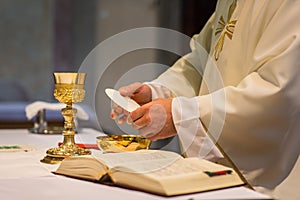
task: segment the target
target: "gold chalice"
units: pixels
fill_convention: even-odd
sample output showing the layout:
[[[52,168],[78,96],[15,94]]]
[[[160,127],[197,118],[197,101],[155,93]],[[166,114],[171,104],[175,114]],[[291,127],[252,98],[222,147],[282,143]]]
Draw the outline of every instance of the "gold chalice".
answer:
[[[49,164],[56,164],[62,161],[65,157],[84,155],[90,155],[92,151],[80,147],[75,144],[75,138],[74,140],[75,132],[75,125],[74,121],[77,111],[76,109],[72,107],[73,103],[81,102],[84,98],[85,94],[84,85],[86,74],[84,73],[54,73],[55,82],[54,97],[60,102],[66,104],[66,107],[61,110],[62,114],[64,118],[64,128],[62,132],[64,138],[62,144],[58,147],[48,149],[46,153],[47,155],[40,161]]]

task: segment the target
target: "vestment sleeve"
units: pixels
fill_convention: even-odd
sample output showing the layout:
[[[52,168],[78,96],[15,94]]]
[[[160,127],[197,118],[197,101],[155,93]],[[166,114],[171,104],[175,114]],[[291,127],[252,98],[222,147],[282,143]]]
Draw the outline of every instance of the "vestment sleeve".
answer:
[[[207,136],[199,118],[199,107],[196,97],[198,94],[202,78],[201,76],[203,72],[208,58],[208,54],[210,47],[212,31],[212,22],[214,18],[214,13],[200,34],[194,36],[191,40],[190,45],[192,52],[186,55],[180,59],[168,70],[155,80],[147,84],[151,87],[152,93],[152,99],[159,98],[173,98],[172,109],[173,120],[180,140],[182,152],[188,157],[192,156],[196,156],[212,160],[222,157],[222,155],[214,145],[208,136]]]

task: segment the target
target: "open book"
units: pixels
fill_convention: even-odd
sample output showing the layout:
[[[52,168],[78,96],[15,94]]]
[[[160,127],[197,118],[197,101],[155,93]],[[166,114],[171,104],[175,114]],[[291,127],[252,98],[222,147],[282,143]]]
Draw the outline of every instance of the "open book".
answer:
[[[232,169],[203,159],[195,158],[184,158],[177,153],[160,150],[138,150],[140,151],[116,153],[100,154],[96,156],[83,156],[66,158],[61,163],[55,173],[73,177],[101,182],[105,177],[109,177],[114,184],[125,187],[144,191],[161,195],[168,196],[192,193],[218,189],[240,185],[244,184],[236,172]]]

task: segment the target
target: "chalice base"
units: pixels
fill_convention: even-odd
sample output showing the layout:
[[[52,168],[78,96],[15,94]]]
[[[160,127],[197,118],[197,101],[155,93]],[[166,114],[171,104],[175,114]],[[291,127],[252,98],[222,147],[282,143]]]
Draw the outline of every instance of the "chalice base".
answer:
[[[44,163],[51,164],[59,164],[64,158],[69,157],[84,155],[90,155],[91,153],[92,152],[88,149],[82,148],[74,144],[63,143],[58,147],[48,149],[46,153],[47,155],[41,160],[40,161]]]

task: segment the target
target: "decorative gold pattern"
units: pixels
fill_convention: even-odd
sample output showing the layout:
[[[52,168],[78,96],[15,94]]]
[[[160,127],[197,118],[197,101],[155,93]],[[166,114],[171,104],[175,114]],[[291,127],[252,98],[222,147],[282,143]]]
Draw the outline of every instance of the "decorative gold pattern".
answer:
[[[84,87],[83,85],[65,84],[56,84],[55,87],[54,93],[54,97],[60,102],[67,103],[65,104],[72,103],[80,102],[84,99],[85,93]]]
[[[221,34],[215,46],[214,55],[215,60],[217,61],[219,58],[221,52],[222,52],[224,44],[225,38],[226,37],[232,40],[233,34],[237,20],[230,20],[233,13],[236,7],[236,0],[234,0],[232,4],[229,9],[227,20],[226,23],[223,16],[221,16],[218,22],[218,25],[215,32],[215,36],[218,36],[216,35]]]

